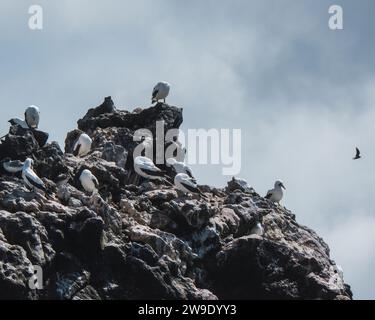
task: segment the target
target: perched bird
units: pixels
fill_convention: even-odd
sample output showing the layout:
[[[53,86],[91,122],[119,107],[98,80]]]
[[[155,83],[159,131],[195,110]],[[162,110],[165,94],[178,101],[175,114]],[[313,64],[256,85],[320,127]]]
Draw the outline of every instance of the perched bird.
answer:
[[[255,226],[251,229],[250,234],[255,234],[261,236],[263,236],[264,232],[264,229],[261,223],[259,222],[257,222]]]
[[[12,160],[8,158],[2,163],[3,167],[6,172],[14,174],[14,173],[21,172],[23,168],[24,162],[17,160],[12,161]]]
[[[90,170],[86,169],[82,171],[82,172],[79,179],[82,185],[86,192],[91,193],[98,193],[99,183],[96,177],[94,176]]]
[[[70,175],[66,173],[61,173],[63,174],[59,174],[54,181],[55,182],[57,186],[62,186],[67,184],[70,179]]]
[[[34,106],[31,106],[27,108],[25,112],[25,120],[29,128],[37,129],[39,125],[40,117],[40,112],[38,107]]]
[[[354,158],[353,159],[353,160],[357,160],[361,158],[361,153],[359,149],[357,147],[356,149],[356,154]]]
[[[23,120],[19,118],[13,118],[8,121],[12,126],[14,125],[18,125],[22,128],[25,129],[29,129],[29,127],[27,123]]]
[[[90,152],[92,143],[92,139],[86,134],[84,133],[80,135],[75,144],[73,150],[73,155],[75,156],[82,157],[86,155]]]
[[[162,180],[164,181],[165,172],[160,169],[156,167],[152,160],[146,157],[140,156],[139,156],[134,159],[134,169],[137,174],[144,178],[154,180]]]
[[[286,189],[282,181],[281,180],[277,180],[275,183],[274,187],[275,188],[268,191],[266,196],[264,197],[272,202],[275,203],[277,202],[278,203],[282,200],[283,196],[283,190],[281,189]]]
[[[25,183],[29,188],[35,191],[36,190],[40,190],[44,192],[47,192],[45,185],[41,179],[35,173],[32,168],[33,163],[34,163],[32,159],[29,158],[28,157],[24,163],[22,170],[22,176]]]
[[[187,193],[200,194],[201,196],[205,196],[203,194],[191,177],[190,178],[187,174],[181,173],[180,173],[176,175],[174,179],[174,183],[177,189],[185,193]]]
[[[152,95],[152,103],[156,102],[163,99],[165,104],[165,100],[169,93],[170,89],[170,85],[166,82],[160,82],[158,83],[157,83],[153,90]]]
[[[169,158],[166,162],[166,165],[172,167],[176,173],[177,174],[183,173],[188,175],[192,180],[195,184],[196,183],[196,179],[194,177],[192,170],[189,166],[182,162],[180,162],[173,158]]]

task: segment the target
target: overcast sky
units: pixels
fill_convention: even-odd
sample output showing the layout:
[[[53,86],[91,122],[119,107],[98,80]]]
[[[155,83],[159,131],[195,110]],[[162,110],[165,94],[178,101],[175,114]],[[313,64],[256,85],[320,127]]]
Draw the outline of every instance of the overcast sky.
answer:
[[[242,128],[242,169],[240,175],[262,195],[272,186],[276,178],[284,180],[287,190],[283,203],[295,213],[298,221],[316,230],[330,246],[333,259],[343,267],[345,279],[352,287],[356,298],[375,298],[375,277],[371,274],[375,268],[375,214],[373,207],[375,171],[372,165],[375,161],[375,91],[374,56],[375,2],[371,0],[352,1],[326,0],[241,0],[191,0],[187,2],[167,0],[130,1],[116,0],[109,1],[77,0],[47,1],[2,0],[0,14],[0,81],[1,111],[0,134],[8,131],[7,119],[22,115],[25,108],[33,103],[41,109],[41,128],[62,145],[67,131],[76,127],[76,122],[89,108],[100,104],[105,96],[111,95],[119,108],[130,109],[148,106],[152,87],[158,80],[167,80],[172,86],[168,103],[184,107],[184,130],[191,128]],[[223,186],[229,178],[221,175],[221,166],[195,166],[195,171],[201,183]],[[44,30],[32,32],[28,27],[28,9],[31,4],[41,4],[44,10]],[[344,30],[333,31],[328,28],[328,7],[334,4],[342,5],[344,12]],[[364,158],[355,162],[351,160],[356,146],[361,147]]]

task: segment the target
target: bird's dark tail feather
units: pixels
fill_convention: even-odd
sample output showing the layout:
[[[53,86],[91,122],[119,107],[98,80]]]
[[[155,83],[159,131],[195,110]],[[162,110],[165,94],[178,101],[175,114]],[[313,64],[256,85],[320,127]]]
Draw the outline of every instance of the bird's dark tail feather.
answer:
[[[166,176],[166,172],[164,171],[156,171],[158,172],[153,172],[152,175],[160,177],[165,177]]]

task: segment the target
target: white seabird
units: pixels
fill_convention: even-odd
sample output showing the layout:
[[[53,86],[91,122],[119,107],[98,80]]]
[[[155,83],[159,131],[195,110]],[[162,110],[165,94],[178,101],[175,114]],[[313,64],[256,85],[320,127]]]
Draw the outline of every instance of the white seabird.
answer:
[[[40,190],[46,192],[47,192],[44,182],[39,178],[33,170],[32,167],[33,163],[33,159],[27,158],[23,165],[22,174],[23,179],[26,185],[33,190]]]
[[[82,157],[86,155],[90,152],[92,143],[92,139],[87,135],[88,134],[82,133],[77,140],[74,146],[73,151],[73,155],[75,156]]]
[[[82,172],[79,179],[83,188],[84,188],[86,192],[91,193],[98,193],[99,183],[97,179],[92,173],[90,170],[86,169],[82,171]]]
[[[172,167],[176,173],[177,174],[183,173],[188,175],[192,180],[195,184],[196,183],[196,179],[195,179],[191,168],[186,164],[182,162],[180,162],[173,158],[170,158],[166,160],[166,165]]]
[[[193,179],[186,174],[184,173],[180,173],[175,176],[174,180],[174,184],[178,190],[179,190],[185,193],[192,193],[199,194],[203,196],[202,192],[199,189],[196,183]]]
[[[13,174],[19,172],[20,172],[23,170],[24,162],[23,162],[19,160],[15,160],[13,161],[9,159],[3,162],[3,166],[4,170],[8,172]]]
[[[19,118],[13,118],[8,121],[12,126],[14,125],[18,125],[22,128],[25,129],[29,129],[29,127],[27,123],[23,120]]]
[[[261,236],[263,236],[264,232],[264,229],[261,223],[259,222],[257,222],[255,226],[251,229],[250,234],[255,234]]]
[[[27,124],[30,128],[37,129],[39,125],[40,117],[40,112],[38,107],[31,105],[33,106],[28,107],[25,112],[25,120]]]
[[[264,197],[272,202],[275,203],[277,202],[278,203],[282,200],[283,196],[283,190],[281,189],[286,189],[282,181],[281,180],[277,180],[275,183],[274,187],[275,188],[268,191],[266,196]]]
[[[162,180],[164,181],[165,172],[160,169],[156,167],[152,160],[146,157],[142,156],[139,156],[134,159],[134,169],[137,174],[144,178],[154,180]]]
[[[169,93],[170,89],[170,84],[166,82],[160,82],[158,83],[157,83],[153,90],[152,95],[152,103],[156,102],[163,99],[165,104],[165,100]]]

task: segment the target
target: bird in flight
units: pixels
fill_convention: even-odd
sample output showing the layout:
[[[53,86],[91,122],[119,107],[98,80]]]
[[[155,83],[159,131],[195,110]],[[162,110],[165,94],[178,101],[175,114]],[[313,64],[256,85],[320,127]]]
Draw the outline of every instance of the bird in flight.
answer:
[[[361,158],[361,153],[359,149],[357,147],[356,149],[356,154],[354,158],[353,159],[353,160],[357,160]]]

